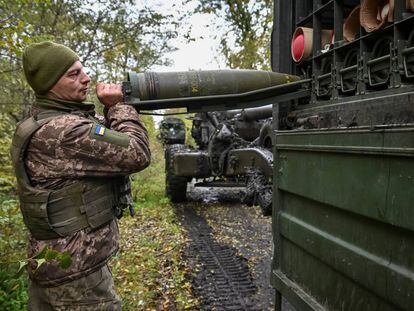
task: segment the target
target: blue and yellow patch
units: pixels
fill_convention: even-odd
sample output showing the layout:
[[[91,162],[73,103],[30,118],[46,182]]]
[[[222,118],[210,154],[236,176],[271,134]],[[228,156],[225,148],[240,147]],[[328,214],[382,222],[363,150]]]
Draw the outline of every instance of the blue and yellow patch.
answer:
[[[112,144],[117,145],[121,147],[127,148],[129,145],[130,140],[129,136],[124,133],[118,132],[105,127],[105,126],[95,123],[92,127],[89,136],[91,139]]]
[[[95,132],[96,135],[103,136],[105,133],[106,128],[100,125],[96,125]]]

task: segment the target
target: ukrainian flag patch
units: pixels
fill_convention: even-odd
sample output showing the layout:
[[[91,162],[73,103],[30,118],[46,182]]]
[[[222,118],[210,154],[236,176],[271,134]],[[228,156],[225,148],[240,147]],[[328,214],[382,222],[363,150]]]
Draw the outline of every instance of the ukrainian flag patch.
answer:
[[[100,125],[96,125],[95,132],[96,135],[103,136],[105,133],[106,128]]]
[[[94,123],[90,131],[89,137],[94,140],[104,142],[111,144],[117,145],[121,147],[126,148],[129,146],[130,140],[129,136],[121,132],[118,132],[105,127],[105,126],[95,123]]]

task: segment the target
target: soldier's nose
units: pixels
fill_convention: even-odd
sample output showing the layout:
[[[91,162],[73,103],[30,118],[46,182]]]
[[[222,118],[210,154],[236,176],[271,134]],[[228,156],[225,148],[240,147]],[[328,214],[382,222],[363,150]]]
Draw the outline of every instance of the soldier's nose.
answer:
[[[86,84],[90,82],[92,80],[90,78],[86,73],[85,76],[82,81],[82,82]]]
[[[81,82],[85,84],[89,83],[91,80],[86,70],[84,68],[82,71],[83,76],[82,74],[82,77]]]

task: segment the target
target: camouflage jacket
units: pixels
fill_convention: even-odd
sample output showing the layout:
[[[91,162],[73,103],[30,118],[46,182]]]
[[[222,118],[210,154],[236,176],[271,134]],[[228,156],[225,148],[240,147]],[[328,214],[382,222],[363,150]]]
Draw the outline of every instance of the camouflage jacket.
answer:
[[[78,179],[90,177],[109,177],[117,175],[127,175],[141,170],[148,166],[150,161],[150,152],[147,132],[140,120],[138,113],[130,106],[118,104],[109,109],[106,113],[105,119],[96,119],[78,114],[66,114],[57,117],[41,127],[32,137],[27,149],[27,155],[25,159],[26,170],[33,186],[46,189],[55,190],[67,185]],[[66,237],[48,240],[39,240],[29,235],[28,256],[31,257],[39,252],[46,246],[61,252],[70,252],[72,263],[68,269],[61,269],[58,262],[48,262],[44,264],[35,271],[33,264],[29,269],[30,278],[42,286],[55,286],[79,278],[101,268],[118,249],[118,239],[119,235],[117,221],[114,220],[108,224],[94,231],[87,229],[81,230],[72,235]],[[93,126],[97,122],[101,123],[110,129],[127,134],[130,138],[129,146],[125,147],[92,138],[90,134]],[[39,111],[33,109],[32,114],[36,115]]]

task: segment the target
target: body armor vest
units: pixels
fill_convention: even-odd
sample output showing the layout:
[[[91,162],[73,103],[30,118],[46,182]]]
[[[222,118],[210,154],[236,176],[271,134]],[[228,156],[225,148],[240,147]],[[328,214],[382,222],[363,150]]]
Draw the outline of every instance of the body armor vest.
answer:
[[[33,134],[42,126],[56,117],[65,114],[57,111],[45,111],[34,117],[29,117],[18,124],[12,143],[11,154],[13,164],[17,179],[19,200],[24,222],[34,237],[40,240],[52,239],[66,236],[86,228],[96,229],[108,223],[116,217],[121,218],[124,208],[132,204],[130,184],[129,177],[91,178],[80,179],[69,185],[57,190],[40,189],[33,187],[27,174],[24,159],[26,149]]]

